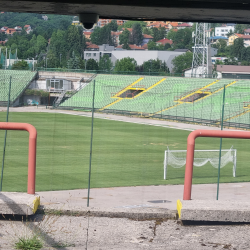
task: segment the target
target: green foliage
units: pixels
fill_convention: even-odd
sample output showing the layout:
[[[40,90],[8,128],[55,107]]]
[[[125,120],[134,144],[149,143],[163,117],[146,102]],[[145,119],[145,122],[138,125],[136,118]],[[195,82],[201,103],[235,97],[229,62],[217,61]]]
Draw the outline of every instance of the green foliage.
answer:
[[[93,32],[92,31],[90,38],[91,36],[91,42],[94,44],[100,45],[105,44],[113,45],[113,40],[111,36],[111,26],[107,25],[103,26],[105,27],[99,28],[101,27],[96,27]]]
[[[153,41],[156,42],[164,38],[165,38],[166,29],[163,27],[158,28],[160,29],[153,27],[155,28],[152,28],[153,37]]]
[[[164,50],[164,46],[161,44],[156,44],[155,42],[152,41],[148,42],[147,46],[148,44],[148,50]]]
[[[109,71],[111,70],[113,65],[112,64],[110,57],[108,55],[104,55],[100,58],[99,65],[99,70],[105,70]]]
[[[12,66],[12,70],[28,70],[29,68],[29,66],[27,62],[23,60],[22,61],[18,61],[13,64]]]
[[[172,28],[167,34],[166,38],[170,40],[174,40],[175,39],[176,31],[175,32]]]
[[[140,24],[136,22],[136,23],[133,24],[132,28],[132,32],[129,38],[129,43],[132,44],[141,45],[142,41],[143,41],[142,28]]]
[[[72,57],[68,60],[67,64],[67,68],[70,69],[80,69],[80,59],[79,57],[75,55],[74,50],[72,53]]]
[[[176,57],[172,60],[173,66],[174,64],[174,69],[173,69],[175,73],[183,73],[183,70],[190,68],[192,65],[193,53],[191,52],[187,52],[183,54]]]
[[[132,28],[134,24],[139,24],[142,28],[145,27],[146,27],[146,23],[142,21],[128,21],[124,23],[123,26],[125,28]]]
[[[188,50],[192,51],[193,42],[192,41],[192,31],[188,28],[184,28],[186,29],[181,29],[176,32],[172,40],[173,40],[173,48],[176,49],[190,49]]]
[[[244,34],[244,30],[248,28],[248,25],[246,24],[236,24],[234,30],[235,33]]]
[[[112,20],[108,25],[111,31],[117,31],[118,27],[117,22],[116,20]]]
[[[128,50],[132,49],[130,48],[128,43],[127,42],[123,44],[122,48]]]
[[[86,68],[88,70],[98,70],[98,63],[93,59],[89,59],[88,61],[87,59]]]
[[[41,243],[41,239],[40,241],[37,236],[34,236],[29,238],[23,237],[19,238],[18,242],[15,243],[15,249],[28,250],[38,250],[42,248],[43,246],[42,241]]]
[[[136,69],[137,64],[135,60],[133,58],[127,57],[125,58],[120,59],[122,60],[117,60],[115,66],[114,71],[118,72],[118,71],[122,72],[131,71],[135,71]]]
[[[143,34],[153,35],[152,29],[145,27],[143,29]]]
[[[4,12],[4,13],[0,15],[0,20],[1,26],[5,26],[14,28],[15,26],[19,26],[23,27],[28,24],[32,26],[32,29],[35,29],[39,27],[41,31],[42,29],[45,33],[47,29],[61,29],[65,30],[71,24],[72,16],[63,15],[45,14],[48,16],[48,20],[46,21],[42,19],[43,14],[28,13],[8,12]]]
[[[121,44],[128,44],[129,42],[129,38],[130,34],[129,30],[125,29],[119,36],[120,45]]]
[[[34,95],[43,97],[47,97],[49,96],[49,92],[44,91],[42,90],[30,89],[26,89],[25,91],[25,95]]]
[[[156,60],[149,60],[143,63],[143,72],[164,72],[169,73],[169,71],[168,67],[167,67],[165,62],[163,62],[158,59]]]

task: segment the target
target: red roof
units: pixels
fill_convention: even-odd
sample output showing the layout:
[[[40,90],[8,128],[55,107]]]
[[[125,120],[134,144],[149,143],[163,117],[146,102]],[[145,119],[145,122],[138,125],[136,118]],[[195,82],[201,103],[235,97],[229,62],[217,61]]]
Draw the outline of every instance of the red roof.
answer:
[[[133,50],[144,50],[144,47],[143,49],[140,45],[140,47],[136,45],[129,45],[130,49]]]
[[[192,26],[186,23],[181,23],[183,24],[179,24],[178,27],[190,27]]]
[[[126,29],[130,31],[131,32],[132,32],[132,28],[122,28],[124,31]]]
[[[143,34],[144,39],[153,39],[153,37],[152,36],[147,34]]]
[[[121,31],[117,32],[111,31],[111,35],[115,35],[118,36],[123,33]]]
[[[95,44],[90,44],[90,45],[86,47],[89,49],[99,49],[99,46]]]
[[[240,38],[246,39],[250,39],[250,35],[238,34],[236,33],[234,34]]]
[[[30,25],[26,25],[23,27],[30,27]]]
[[[88,32],[83,32],[85,36],[86,35],[91,35],[92,32],[86,31]]]
[[[163,39],[162,39],[156,42],[156,43],[160,43],[164,45],[167,43],[172,44],[173,42],[173,41],[166,38],[165,38]]]
[[[249,33],[250,31],[249,27],[248,29],[246,29],[243,31]]]
[[[144,48],[145,50],[148,49],[148,45],[146,44],[145,44],[141,47]]]

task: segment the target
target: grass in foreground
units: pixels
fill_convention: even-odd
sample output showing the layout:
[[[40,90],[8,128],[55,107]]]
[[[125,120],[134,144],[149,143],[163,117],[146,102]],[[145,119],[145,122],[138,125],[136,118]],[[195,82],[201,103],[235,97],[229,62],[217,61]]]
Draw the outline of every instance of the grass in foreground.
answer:
[[[186,149],[187,136],[191,132],[174,129],[99,119],[94,119],[94,132],[91,179],[91,187],[105,187],[151,185],[178,184],[184,184],[184,168],[176,169],[169,167],[167,180],[163,180],[163,168],[164,152],[168,146],[172,149]],[[35,126],[38,132],[37,154],[36,191],[80,189],[88,187],[91,118],[54,113],[10,113],[9,122],[26,122]],[[28,133],[24,131],[8,131],[4,174],[3,191],[26,191],[27,185]],[[228,149],[233,145],[238,150],[236,178],[232,178],[232,163],[221,169],[221,182],[241,182],[250,180],[249,169],[249,140],[223,139],[223,148]],[[193,183],[217,183],[217,170],[208,164],[206,166],[194,169]],[[219,149],[219,139],[211,138],[197,138],[196,143],[196,149]],[[0,148],[0,157],[2,158],[4,131],[0,131],[0,140],[3,144]],[[6,113],[0,112],[0,121],[5,121]]]
[[[26,237],[19,238],[19,239],[15,244],[15,249],[28,250],[38,250],[42,248],[43,246],[42,242],[39,240],[37,236],[33,236],[30,238],[24,238]]]

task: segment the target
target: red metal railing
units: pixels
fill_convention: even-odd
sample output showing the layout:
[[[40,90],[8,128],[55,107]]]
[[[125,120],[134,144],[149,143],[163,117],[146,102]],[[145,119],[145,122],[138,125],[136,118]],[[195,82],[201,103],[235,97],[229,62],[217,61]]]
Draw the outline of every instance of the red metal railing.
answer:
[[[37,132],[35,128],[35,127],[30,124],[26,123],[20,123],[4,122],[0,122],[0,130],[24,130],[29,132],[29,145],[28,164],[28,173],[27,192],[29,194],[35,194],[35,186],[36,166],[36,152]]]
[[[249,139],[250,139],[250,132],[234,131],[211,130],[210,130],[196,130],[192,132],[188,135],[187,142],[187,148],[186,163],[185,176],[184,185],[184,189],[183,200],[191,200],[191,192],[192,184],[193,168],[194,155],[195,143],[195,139],[198,137],[211,137],[228,138]]]

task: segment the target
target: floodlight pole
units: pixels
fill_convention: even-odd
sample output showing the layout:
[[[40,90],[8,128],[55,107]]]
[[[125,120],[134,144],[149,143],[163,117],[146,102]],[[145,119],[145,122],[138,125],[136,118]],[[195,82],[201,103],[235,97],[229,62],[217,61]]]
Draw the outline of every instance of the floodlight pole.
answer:
[[[93,85],[93,89],[92,106],[92,117],[91,128],[91,132],[90,149],[90,154],[89,167],[89,171],[88,188],[87,205],[88,208],[89,206],[90,190],[90,185],[91,175],[91,171],[92,155],[92,150],[93,134],[93,130],[94,114],[94,106],[95,90],[95,79]]]

